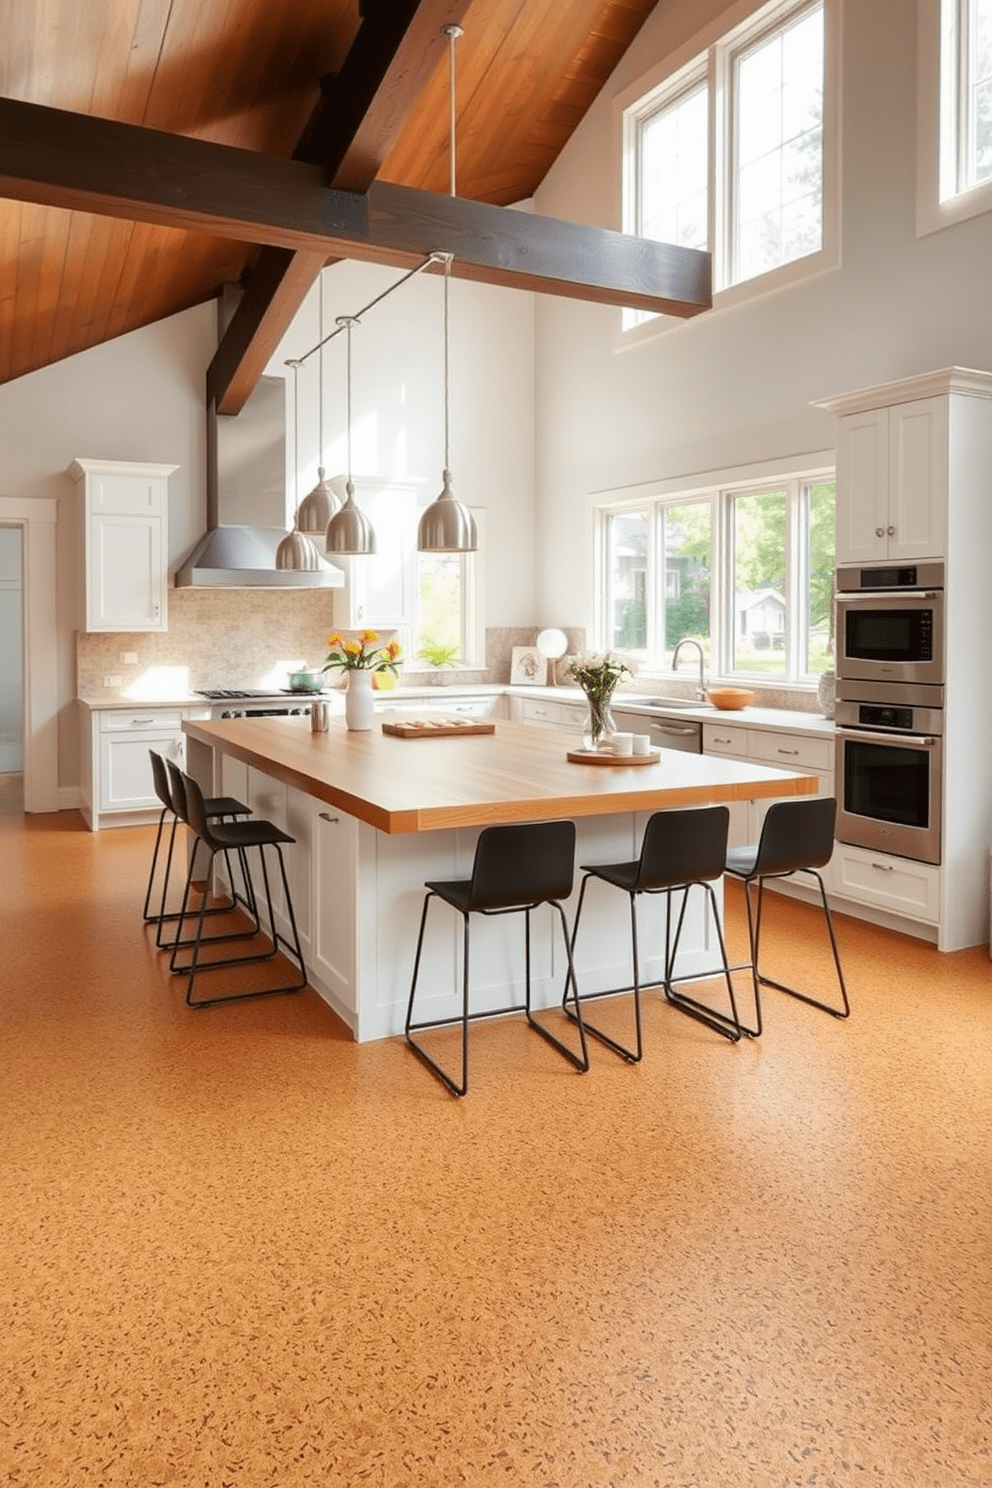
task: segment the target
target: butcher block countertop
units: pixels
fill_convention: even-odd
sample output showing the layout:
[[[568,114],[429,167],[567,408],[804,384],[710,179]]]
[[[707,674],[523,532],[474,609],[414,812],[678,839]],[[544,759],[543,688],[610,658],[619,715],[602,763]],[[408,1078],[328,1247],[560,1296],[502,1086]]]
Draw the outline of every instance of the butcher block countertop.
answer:
[[[816,794],[817,778],[722,758],[664,750],[654,765],[605,767],[567,762],[567,738],[553,731],[498,719],[495,734],[414,739],[383,735],[380,724],[388,715],[378,715],[371,732],[347,732],[341,719],[333,718],[327,733],[312,733],[309,718],[269,718],[183,722],[188,738],[239,760],[382,831],[397,834],[557,818],[575,818],[768,797]]]

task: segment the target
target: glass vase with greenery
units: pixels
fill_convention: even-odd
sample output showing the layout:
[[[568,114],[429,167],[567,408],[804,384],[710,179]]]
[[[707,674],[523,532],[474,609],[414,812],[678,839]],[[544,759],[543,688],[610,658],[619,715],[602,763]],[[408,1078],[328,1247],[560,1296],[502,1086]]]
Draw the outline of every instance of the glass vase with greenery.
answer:
[[[566,674],[572,677],[584,691],[589,707],[589,714],[583,732],[583,748],[596,752],[609,750],[616,730],[611,713],[611,700],[617,685],[623,677],[632,675],[632,668],[625,662],[608,653],[586,653],[569,661],[566,666]]]

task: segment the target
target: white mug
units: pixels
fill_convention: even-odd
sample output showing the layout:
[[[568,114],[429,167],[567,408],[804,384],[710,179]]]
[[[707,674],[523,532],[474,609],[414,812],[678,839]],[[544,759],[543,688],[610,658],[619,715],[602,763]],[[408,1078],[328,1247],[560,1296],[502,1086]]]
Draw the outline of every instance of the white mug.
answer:
[[[634,735],[629,732],[618,732],[613,736],[612,745],[612,752],[621,755],[629,755],[633,753]]]
[[[650,735],[645,733],[634,733],[632,737],[632,754],[642,756],[650,753],[651,745]]]

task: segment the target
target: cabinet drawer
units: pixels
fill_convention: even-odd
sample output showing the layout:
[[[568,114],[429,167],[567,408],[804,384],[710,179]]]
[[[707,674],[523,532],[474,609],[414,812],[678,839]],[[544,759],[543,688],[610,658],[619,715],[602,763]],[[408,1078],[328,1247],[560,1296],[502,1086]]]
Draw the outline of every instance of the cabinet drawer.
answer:
[[[832,768],[831,745],[830,740],[767,731],[748,730],[748,743],[747,752],[749,757],[782,767],[807,769],[825,772]]]
[[[154,730],[165,732],[180,732],[183,716],[182,711],[142,710],[140,708],[133,711],[100,712],[100,733]]]
[[[737,728],[705,722],[703,726],[703,753],[722,754],[746,759],[748,752],[748,730],[744,728]]]
[[[521,704],[521,717],[523,722],[557,726],[561,721],[561,713],[560,706],[556,703],[551,703],[530,699],[522,699]]]
[[[936,866],[921,864],[852,846],[837,844],[832,861],[832,889],[837,895],[936,925],[939,918],[940,869]]]

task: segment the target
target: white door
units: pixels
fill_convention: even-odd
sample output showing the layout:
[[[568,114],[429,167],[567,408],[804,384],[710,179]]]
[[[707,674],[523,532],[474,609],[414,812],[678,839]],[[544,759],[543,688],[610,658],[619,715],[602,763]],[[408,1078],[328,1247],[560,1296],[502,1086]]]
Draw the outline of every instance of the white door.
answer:
[[[23,767],[24,696],[22,535],[20,527],[0,527],[0,773],[20,773]]]

